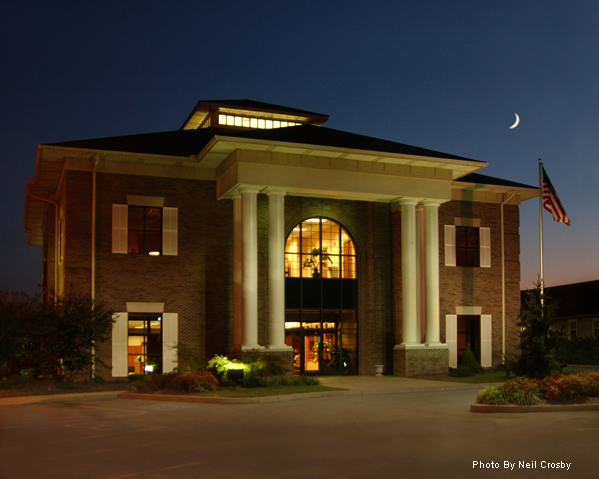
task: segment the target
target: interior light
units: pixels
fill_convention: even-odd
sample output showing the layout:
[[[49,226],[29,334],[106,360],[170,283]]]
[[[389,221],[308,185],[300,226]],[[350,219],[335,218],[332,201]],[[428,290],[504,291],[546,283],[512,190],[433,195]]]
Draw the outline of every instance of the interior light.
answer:
[[[154,369],[154,366],[152,365],[146,365],[144,368],[145,371],[148,372],[152,373]]]
[[[158,251],[151,251],[150,250],[149,255],[155,256],[159,256],[160,254],[160,252]]]
[[[161,317],[159,317],[158,316],[157,321],[161,321]]]

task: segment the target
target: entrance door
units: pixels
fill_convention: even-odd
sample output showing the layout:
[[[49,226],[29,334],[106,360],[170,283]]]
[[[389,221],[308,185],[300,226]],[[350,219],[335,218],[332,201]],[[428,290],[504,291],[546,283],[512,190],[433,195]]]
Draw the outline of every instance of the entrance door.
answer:
[[[457,316],[457,345],[458,361],[459,363],[468,345],[479,363],[481,359],[480,353],[481,341],[480,318],[479,316]]]

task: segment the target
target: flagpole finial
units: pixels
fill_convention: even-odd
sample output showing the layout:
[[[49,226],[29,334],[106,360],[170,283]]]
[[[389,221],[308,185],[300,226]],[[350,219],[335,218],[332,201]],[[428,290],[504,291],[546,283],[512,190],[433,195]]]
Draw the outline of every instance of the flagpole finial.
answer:
[[[542,161],[542,159],[540,158],[538,160],[540,164]]]

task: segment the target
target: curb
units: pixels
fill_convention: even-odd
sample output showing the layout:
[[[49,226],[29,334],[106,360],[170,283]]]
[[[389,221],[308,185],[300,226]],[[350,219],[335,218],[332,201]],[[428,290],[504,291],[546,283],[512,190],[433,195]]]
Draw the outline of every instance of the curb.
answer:
[[[543,413],[575,411],[599,411],[599,404],[579,404],[557,405],[529,406],[507,405],[498,405],[472,404],[470,408],[470,412],[483,413],[532,413],[539,412]]]
[[[479,385],[467,385],[463,386],[446,386],[424,387],[405,389],[361,390],[326,391],[310,393],[292,394],[288,395],[242,398],[209,397],[136,393],[123,392],[118,395],[118,399],[132,399],[171,402],[203,403],[224,404],[243,404],[284,402],[305,399],[328,397],[391,394],[417,393],[426,392],[437,392],[468,389],[479,389]]]

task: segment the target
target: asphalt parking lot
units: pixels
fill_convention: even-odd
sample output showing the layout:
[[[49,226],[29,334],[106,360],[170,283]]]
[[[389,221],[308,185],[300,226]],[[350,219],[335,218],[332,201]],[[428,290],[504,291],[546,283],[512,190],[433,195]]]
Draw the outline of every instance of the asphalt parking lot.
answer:
[[[191,404],[118,399],[0,407],[0,479],[68,478],[295,478],[504,477],[519,478],[552,477],[597,478],[599,474],[599,414],[595,412],[570,412],[515,414],[475,414],[468,411],[475,394],[471,389],[397,394],[341,396],[259,404]],[[548,465],[569,464],[569,469],[554,469]]]

